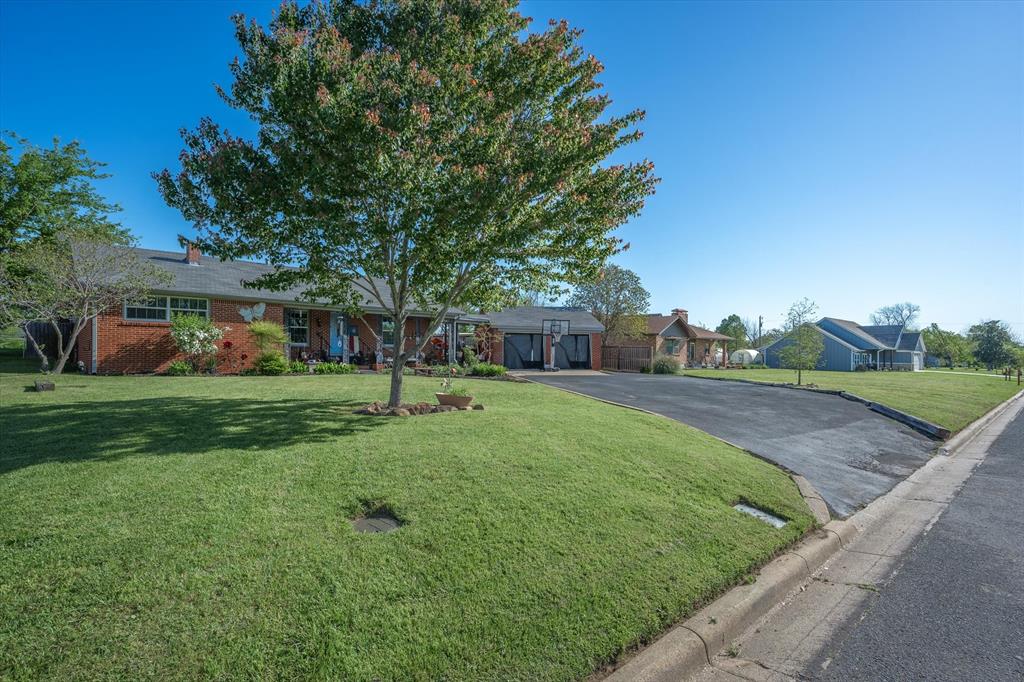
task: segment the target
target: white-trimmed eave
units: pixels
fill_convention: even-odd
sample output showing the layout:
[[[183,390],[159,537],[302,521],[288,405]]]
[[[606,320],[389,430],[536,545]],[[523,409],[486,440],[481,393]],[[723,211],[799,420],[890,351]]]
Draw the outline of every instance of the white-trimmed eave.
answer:
[[[271,297],[261,295],[243,296],[203,293],[192,291],[183,291],[163,289],[151,289],[150,295],[183,297],[184,298],[200,298],[212,300],[219,300],[243,302],[262,302],[282,305],[290,308],[324,310],[335,312],[346,312],[346,307],[332,305],[324,303],[310,302],[294,299]],[[364,313],[388,315],[391,312],[379,306],[363,305],[362,309]],[[433,317],[435,311],[410,310],[408,314],[419,317]],[[454,319],[464,313],[460,311],[450,310],[445,314],[445,319]]]

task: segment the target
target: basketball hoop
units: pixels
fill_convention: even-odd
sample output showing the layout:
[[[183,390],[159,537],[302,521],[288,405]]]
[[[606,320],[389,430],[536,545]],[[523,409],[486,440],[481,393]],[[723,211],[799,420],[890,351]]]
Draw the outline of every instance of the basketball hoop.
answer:
[[[545,371],[559,371],[556,361],[557,346],[563,336],[569,333],[570,321],[563,319],[548,319],[542,321],[542,335],[546,337],[550,338],[550,357],[545,357],[544,368]],[[544,356],[548,355],[546,348]]]

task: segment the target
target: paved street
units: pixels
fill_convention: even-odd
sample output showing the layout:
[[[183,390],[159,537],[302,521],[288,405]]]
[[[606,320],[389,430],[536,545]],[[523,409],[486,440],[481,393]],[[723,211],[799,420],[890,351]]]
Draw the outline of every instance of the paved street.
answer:
[[[988,454],[936,523],[908,553],[890,580],[880,586],[878,594],[870,599],[851,632],[841,635],[807,668],[807,674],[831,681],[868,680],[955,680],[1024,681],[1024,516],[1021,511],[1024,470],[1024,411],[989,445]]]
[[[831,395],[744,383],[673,376],[634,374],[604,374],[534,373],[530,380],[653,411],[696,427],[759,454],[804,476],[821,494],[836,515],[846,517],[890,489],[928,460],[937,443],[911,429],[870,410],[864,405]]]

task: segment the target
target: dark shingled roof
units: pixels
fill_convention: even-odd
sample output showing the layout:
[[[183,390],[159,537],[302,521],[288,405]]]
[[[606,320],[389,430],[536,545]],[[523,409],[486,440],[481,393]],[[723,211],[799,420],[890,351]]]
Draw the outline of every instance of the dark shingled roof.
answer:
[[[733,341],[732,337],[727,336],[689,323],[685,321],[678,315],[669,315],[649,314],[647,317],[647,329],[649,334],[660,334],[672,324],[677,321],[681,322],[685,334],[687,338],[703,339],[708,340],[722,340]]]
[[[918,340],[921,336],[921,332],[904,332],[900,340],[899,346],[899,350],[906,350],[911,351],[916,350]]]
[[[200,256],[198,266],[187,263],[183,252],[172,252],[140,248],[125,250],[169,273],[172,279],[170,284],[162,284],[155,290],[159,293],[186,294],[207,297],[308,305],[312,304],[329,307],[325,301],[306,302],[300,298],[306,287],[300,286],[282,291],[246,288],[242,282],[254,280],[260,276],[274,271],[273,266],[264,263],[236,260],[221,261],[217,258],[204,255]],[[383,312],[382,306],[366,297],[361,307],[370,312]],[[375,281],[386,306],[391,304],[387,286],[380,280]],[[459,314],[462,310],[452,309],[451,316]]]
[[[569,320],[569,334],[603,332],[604,327],[590,312],[576,308],[552,306],[522,306],[485,314],[492,326],[505,332],[542,334],[543,321],[550,319]]]
[[[895,347],[899,340],[903,327],[899,325],[876,325],[872,326],[861,326],[862,330],[879,341],[887,347],[891,348]]]
[[[821,321],[828,320],[839,326],[863,341],[865,345],[858,349],[862,350],[870,349],[871,350],[888,348],[889,347],[878,339],[865,332],[860,325],[852,321],[836,318],[826,317]]]

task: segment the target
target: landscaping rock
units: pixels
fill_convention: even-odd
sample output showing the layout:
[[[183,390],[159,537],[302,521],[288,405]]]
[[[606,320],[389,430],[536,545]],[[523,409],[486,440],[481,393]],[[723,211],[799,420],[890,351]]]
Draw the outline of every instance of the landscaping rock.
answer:
[[[48,381],[35,380],[35,389],[37,392],[46,391],[55,391],[55,383]]]
[[[458,408],[460,411],[470,411],[472,408],[469,406],[466,406]]]
[[[480,404],[476,404],[472,406],[473,411],[474,410],[479,411],[485,410],[484,405]]]
[[[406,417],[411,416],[412,413],[407,409],[400,407],[392,409],[391,414],[394,416],[402,417]]]
[[[451,405],[440,405],[436,407],[437,412],[449,412],[456,411],[457,408]]]

